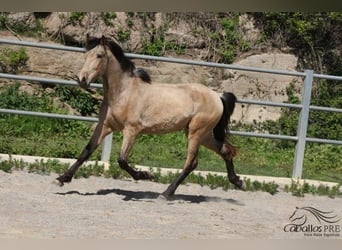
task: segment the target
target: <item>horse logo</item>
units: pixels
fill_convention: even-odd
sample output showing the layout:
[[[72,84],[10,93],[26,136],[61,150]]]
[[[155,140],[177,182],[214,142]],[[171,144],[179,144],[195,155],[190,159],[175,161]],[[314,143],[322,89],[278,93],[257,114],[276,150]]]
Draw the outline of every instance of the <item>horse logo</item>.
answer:
[[[336,214],[332,211],[324,211],[311,207],[296,207],[296,209],[289,218],[291,223],[285,225],[284,230],[286,232],[322,232],[324,228],[327,228],[326,224],[334,224],[340,221]]]
[[[336,219],[337,215],[334,215],[330,216],[333,212],[334,211],[325,212],[312,207],[296,207],[296,209],[293,213],[288,219],[292,222],[299,222],[298,226],[299,225],[304,225],[308,220],[308,216],[312,216],[316,219],[319,224],[322,224],[323,221],[327,223],[336,223],[341,220],[340,219]]]

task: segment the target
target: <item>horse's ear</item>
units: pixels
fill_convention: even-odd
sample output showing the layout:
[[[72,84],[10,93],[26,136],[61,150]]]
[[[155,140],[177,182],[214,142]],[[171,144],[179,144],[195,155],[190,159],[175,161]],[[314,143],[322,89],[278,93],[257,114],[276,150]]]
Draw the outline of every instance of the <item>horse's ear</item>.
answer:
[[[105,46],[106,44],[106,38],[103,34],[100,41],[100,42],[102,46]]]

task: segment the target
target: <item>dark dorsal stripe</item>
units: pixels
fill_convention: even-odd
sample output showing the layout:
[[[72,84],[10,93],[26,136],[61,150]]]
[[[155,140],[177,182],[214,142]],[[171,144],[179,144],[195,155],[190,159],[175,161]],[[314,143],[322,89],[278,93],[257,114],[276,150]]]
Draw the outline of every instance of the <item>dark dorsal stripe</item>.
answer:
[[[143,81],[147,83],[151,83],[151,79],[149,75],[145,70],[140,68],[136,69],[134,63],[125,56],[123,51],[122,49],[117,43],[110,39],[106,38],[106,44],[109,48],[112,53],[120,64],[121,68],[124,72],[128,72],[131,76],[135,76],[140,78]],[[100,44],[101,44],[101,38],[92,37],[87,40],[87,42],[85,46],[86,50],[88,51],[94,48]]]

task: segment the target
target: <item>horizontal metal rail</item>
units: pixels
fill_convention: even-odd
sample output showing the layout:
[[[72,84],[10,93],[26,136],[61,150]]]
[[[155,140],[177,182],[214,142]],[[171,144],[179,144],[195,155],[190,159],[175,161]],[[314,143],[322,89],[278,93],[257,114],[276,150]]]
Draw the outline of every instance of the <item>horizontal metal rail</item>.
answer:
[[[310,109],[312,110],[319,111],[334,112],[338,113],[342,113],[342,109],[328,107],[324,107],[318,106],[310,105]]]
[[[53,84],[57,84],[73,86],[78,86],[77,82],[75,81],[59,79],[50,78],[46,78],[31,76],[10,74],[4,73],[0,73],[0,78],[3,78],[15,80],[20,80],[36,82],[43,83]],[[92,83],[91,82],[90,87],[97,88],[102,88],[102,84],[94,83]]]
[[[306,140],[307,142],[318,143],[331,144],[338,145],[342,145],[342,141],[334,140],[325,139],[317,138],[313,138],[307,137]]]
[[[241,136],[245,136],[250,137],[248,136],[261,138],[274,139],[288,140],[297,141],[298,139],[298,137],[296,136],[279,135],[277,134],[265,134],[252,132],[238,131],[229,131],[229,134]]]
[[[251,137],[263,138],[270,139],[278,139],[285,140],[296,141],[298,140],[298,136],[279,135],[277,134],[267,134],[251,132],[239,131],[229,131],[229,134],[240,136]],[[325,139],[317,138],[306,137],[306,142],[319,143],[327,144],[342,145],[342,141]]]
[[[325,75],[323,75],[325,74],[313,74],[314,79],[315,78],[322,79],[335,80],[342,81],[342,76]]]
[[[271,106],[278,107],[291,108],[295,108],[299,109],[302,108],[302,105],[300,104],[282,103],[278,102],[264,101],[256,100],[238,99],[237,102],[243,104],[249,104],[260,105]]]
[[[65,119],[82,121],[91,122],[97,122],[98,120],[98,118],[94,117],[89,117],[72,115],[68,115],[52,113],[40,112],[32,111],[18,110],[8,109],[4,109],[0,108],[0,113],[11,114],[17,115],[34,116],[39,117],[50,118]]]
[[[22,46],[33,47],[49,49],[60,50],[68,51],[73,52],[84,52],[87,51],[83,48],[76,47],[70,46],[58,45],[54,44],[42,43],[27,41],[23,41],[4,39],[0,39],[0,44],[2,43],[6,44]]]

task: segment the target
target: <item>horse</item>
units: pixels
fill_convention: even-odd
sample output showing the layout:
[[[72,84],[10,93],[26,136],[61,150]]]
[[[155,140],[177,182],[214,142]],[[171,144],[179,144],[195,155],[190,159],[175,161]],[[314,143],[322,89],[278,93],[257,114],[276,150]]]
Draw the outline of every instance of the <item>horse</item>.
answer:
[[[152,180],[154,175],[147,171],[140,171],[128,165],[128,156],[139,134],[160,134],[184,130],[187,137],[187,156],[182,171],[161,195],[167,199],[173,196],[177,188],[183,181],[198,165],[198,154],[200,145],[207,147],[221,156],[225,162],[229,181],[234,184],[237,188],[244,189],[244,183],[236,173],[234,169],[233,158],[236,154],[236,148],[228,141],[226,132],[229,121],[235,107],[236,97],[233,93],[227,92],[220,94],[201,84],[180,84],[152,83],[149,75],[144,69],[136,68],[134,63],[126,57],[122,49],[113,39],[103,36],[99,38],[88,35],[86,37],[85,47],[86,51],[84,65],[75,79],[81,88],[89,89],[90,83],[98,77],[102,78],[104,95],[99,114],[99,121],[89,142],[72,166],[56,179],[57,184],[61,186],[71,181],[78,168],[88,159],[107,134],[114,132],[122,132],[123,138],[120,153],[117,161],[120,167],[126,171],[136,180]]]

